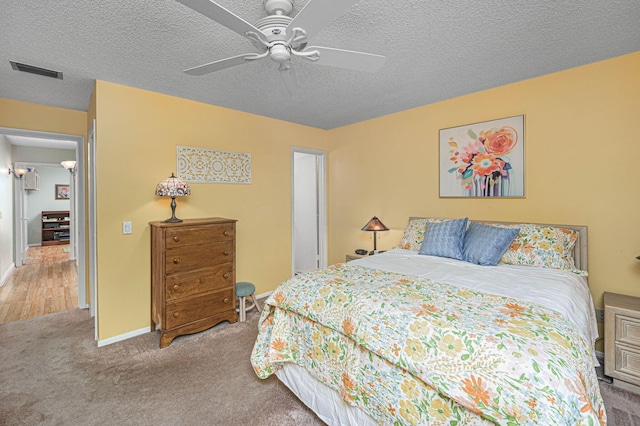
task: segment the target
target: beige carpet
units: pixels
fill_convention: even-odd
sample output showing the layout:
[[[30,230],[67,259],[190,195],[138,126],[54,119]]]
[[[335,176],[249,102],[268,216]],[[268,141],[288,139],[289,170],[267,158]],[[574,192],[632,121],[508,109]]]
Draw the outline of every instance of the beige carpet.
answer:
[[[158,349],[159,333],[150,333],[100,348],[93,341],[93,321],[88,318],[88,310],[76,310],[0,325],[0,425],[299,425],[318,425],[322,423],[274,376],[266,380],[259,379],[252,370],[249,359],[257,331],[257,312],[248,313],[249,322],[233,324],[223,323],[203,333],[176,338],[168,348]]]
[[[257,330],[257,312],[249,313],[247,323],[225,324],[195,335],[179,337],[168,348],[158,349],[159,333],[150,333],[98,349],[93,339],[93,323],[86,310],[76,310],[0,325],[0,425],[304,425],[321,425],[321,421],[301,403],[274,377],[264,380],[257,379],[250,365],[249,358]],[[640,396],[600,382],[611,426],[640,426]]]

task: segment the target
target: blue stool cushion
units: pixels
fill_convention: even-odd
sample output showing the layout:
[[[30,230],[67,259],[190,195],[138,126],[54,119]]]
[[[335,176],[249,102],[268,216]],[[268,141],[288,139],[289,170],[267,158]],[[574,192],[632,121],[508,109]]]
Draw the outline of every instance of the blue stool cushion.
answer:
[[[237,282],[236,285],[236,296],[239,297],[245,297],[250,295],[254,293],[255,289],[255,287],[253,283],[247,282]]]

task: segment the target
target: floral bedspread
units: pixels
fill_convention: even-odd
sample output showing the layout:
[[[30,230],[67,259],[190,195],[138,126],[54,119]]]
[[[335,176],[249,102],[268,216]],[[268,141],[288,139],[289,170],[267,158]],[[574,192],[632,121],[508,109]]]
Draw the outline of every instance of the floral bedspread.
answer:
[[[422,278],[346,264],[338,264],[329,268],[294,277],[280,285],[267,301],[259,323],[259,334],[250,360],[258,377],[265,378],[272,374],[285,362],[293,362],[303,367],[319,380],[339,392],[343,400],[362,409],[381,424],[484,424],[599,425],[607,422],[592,361],[591,346],[572,324],[555,311],[513,299],[460,288]]]

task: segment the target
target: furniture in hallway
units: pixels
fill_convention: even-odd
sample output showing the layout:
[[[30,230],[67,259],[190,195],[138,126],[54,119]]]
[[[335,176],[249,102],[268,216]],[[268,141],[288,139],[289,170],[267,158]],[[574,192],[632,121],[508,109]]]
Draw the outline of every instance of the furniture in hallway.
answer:
[[[42,223],[41,230],[41,243],[43,246],[54,245],[69,244],[70,238],[70,214],[68,210],[64,211],[41,211],[41,218]]]

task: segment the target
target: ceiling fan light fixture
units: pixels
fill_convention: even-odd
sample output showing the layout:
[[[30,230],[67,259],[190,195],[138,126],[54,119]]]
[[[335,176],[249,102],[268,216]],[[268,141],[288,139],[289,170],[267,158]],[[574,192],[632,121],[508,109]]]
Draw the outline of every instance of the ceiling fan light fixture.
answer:
[[[268,56],[279,65],[280,74],[290,95],[295,88],[295,82],[292,56],[300,57],[320,65],[367,72],[375,72],[387,61],[384,56],[348,50],[316,46],[312,47],[307,46],[307,41],[359,0],[308,0],[293,18],[286,16],[293,11],[293,0],[263,0],[263,6],[269,15],[259,20],[253,25],[239,17],[213,0],[175,0],[226,27],[251,41],[261,53],[246,53],[208,63],[203,65],[186,69],[185,73],[198,76],[259,60]]]
[[[275,44],[270,49],[270,58],[274,61],[280,64],[288,62],[290,59],[290,52],[289,48],[284,45],[280,44]]]

